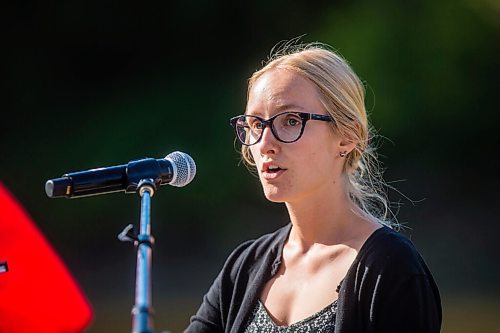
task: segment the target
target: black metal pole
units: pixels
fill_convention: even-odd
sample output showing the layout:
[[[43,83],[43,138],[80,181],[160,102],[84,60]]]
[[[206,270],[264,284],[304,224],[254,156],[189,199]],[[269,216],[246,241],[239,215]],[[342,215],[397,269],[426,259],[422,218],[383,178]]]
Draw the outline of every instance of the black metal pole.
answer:
[[[153,328],[153,323],[152,290],[151,270],[153,238],[151,235],[150,210],[150,203],[156,187],[153,179],[147,179],[139,181],[138,190],[141,200],[140,232],[137,238],[137,258],[136,279],[135,302],[132,312],[132,333],[154,333]]]

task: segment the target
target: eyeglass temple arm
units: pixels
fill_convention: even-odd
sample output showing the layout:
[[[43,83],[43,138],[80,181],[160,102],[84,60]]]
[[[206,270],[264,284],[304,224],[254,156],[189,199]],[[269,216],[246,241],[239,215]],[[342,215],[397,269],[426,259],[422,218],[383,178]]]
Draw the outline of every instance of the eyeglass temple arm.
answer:
[[[329,121],[335,121],[332,116],[328,115],[312,114],[310,114],[310,119],[314,120]]]

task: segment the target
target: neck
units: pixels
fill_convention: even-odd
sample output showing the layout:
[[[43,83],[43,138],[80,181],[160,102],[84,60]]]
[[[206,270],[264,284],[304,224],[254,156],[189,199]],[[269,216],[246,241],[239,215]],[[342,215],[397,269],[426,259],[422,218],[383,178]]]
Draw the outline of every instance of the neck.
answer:
[[[296,202],[287,202],[286,204],[293,227],[290,234],[289,240],[299,246],[306,252],[312,246],[317,243],[326,245],[345,244],[350,242],[360,231],[370,229],[377,227],[378,223],[363,217],[356,211],[360,210],[354,205],[343,188],[338,188],[334,190],[325,191],[320,195],[311,196],[307,198],[302,198]]]

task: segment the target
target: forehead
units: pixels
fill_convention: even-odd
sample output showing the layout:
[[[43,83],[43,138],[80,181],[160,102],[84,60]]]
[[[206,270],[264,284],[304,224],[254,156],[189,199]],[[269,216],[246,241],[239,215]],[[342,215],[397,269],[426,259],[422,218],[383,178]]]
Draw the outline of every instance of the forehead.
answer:
[[[268,116],[284,111],[290,110],[315,113],[322,113],[322,104],[320,103],[318,90],[312,82],[301,75],[291,70],[279,69],[274,69],[265,73],[256,80],[249,91],[247,105],[246,113],[249,114]]]

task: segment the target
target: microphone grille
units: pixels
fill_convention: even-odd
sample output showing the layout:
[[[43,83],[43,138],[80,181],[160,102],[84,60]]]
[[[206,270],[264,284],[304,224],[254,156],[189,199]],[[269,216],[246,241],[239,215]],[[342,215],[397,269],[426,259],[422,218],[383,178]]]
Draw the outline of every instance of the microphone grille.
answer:
[[[174,174],[172,180],[169,184],[178,187],[182,187],[190,183],[193,179],[196,173],[196,165],[193,159],[187,154],[179,151],[175,151],[167,155],[165,159],[170,161],[174,166]]]

